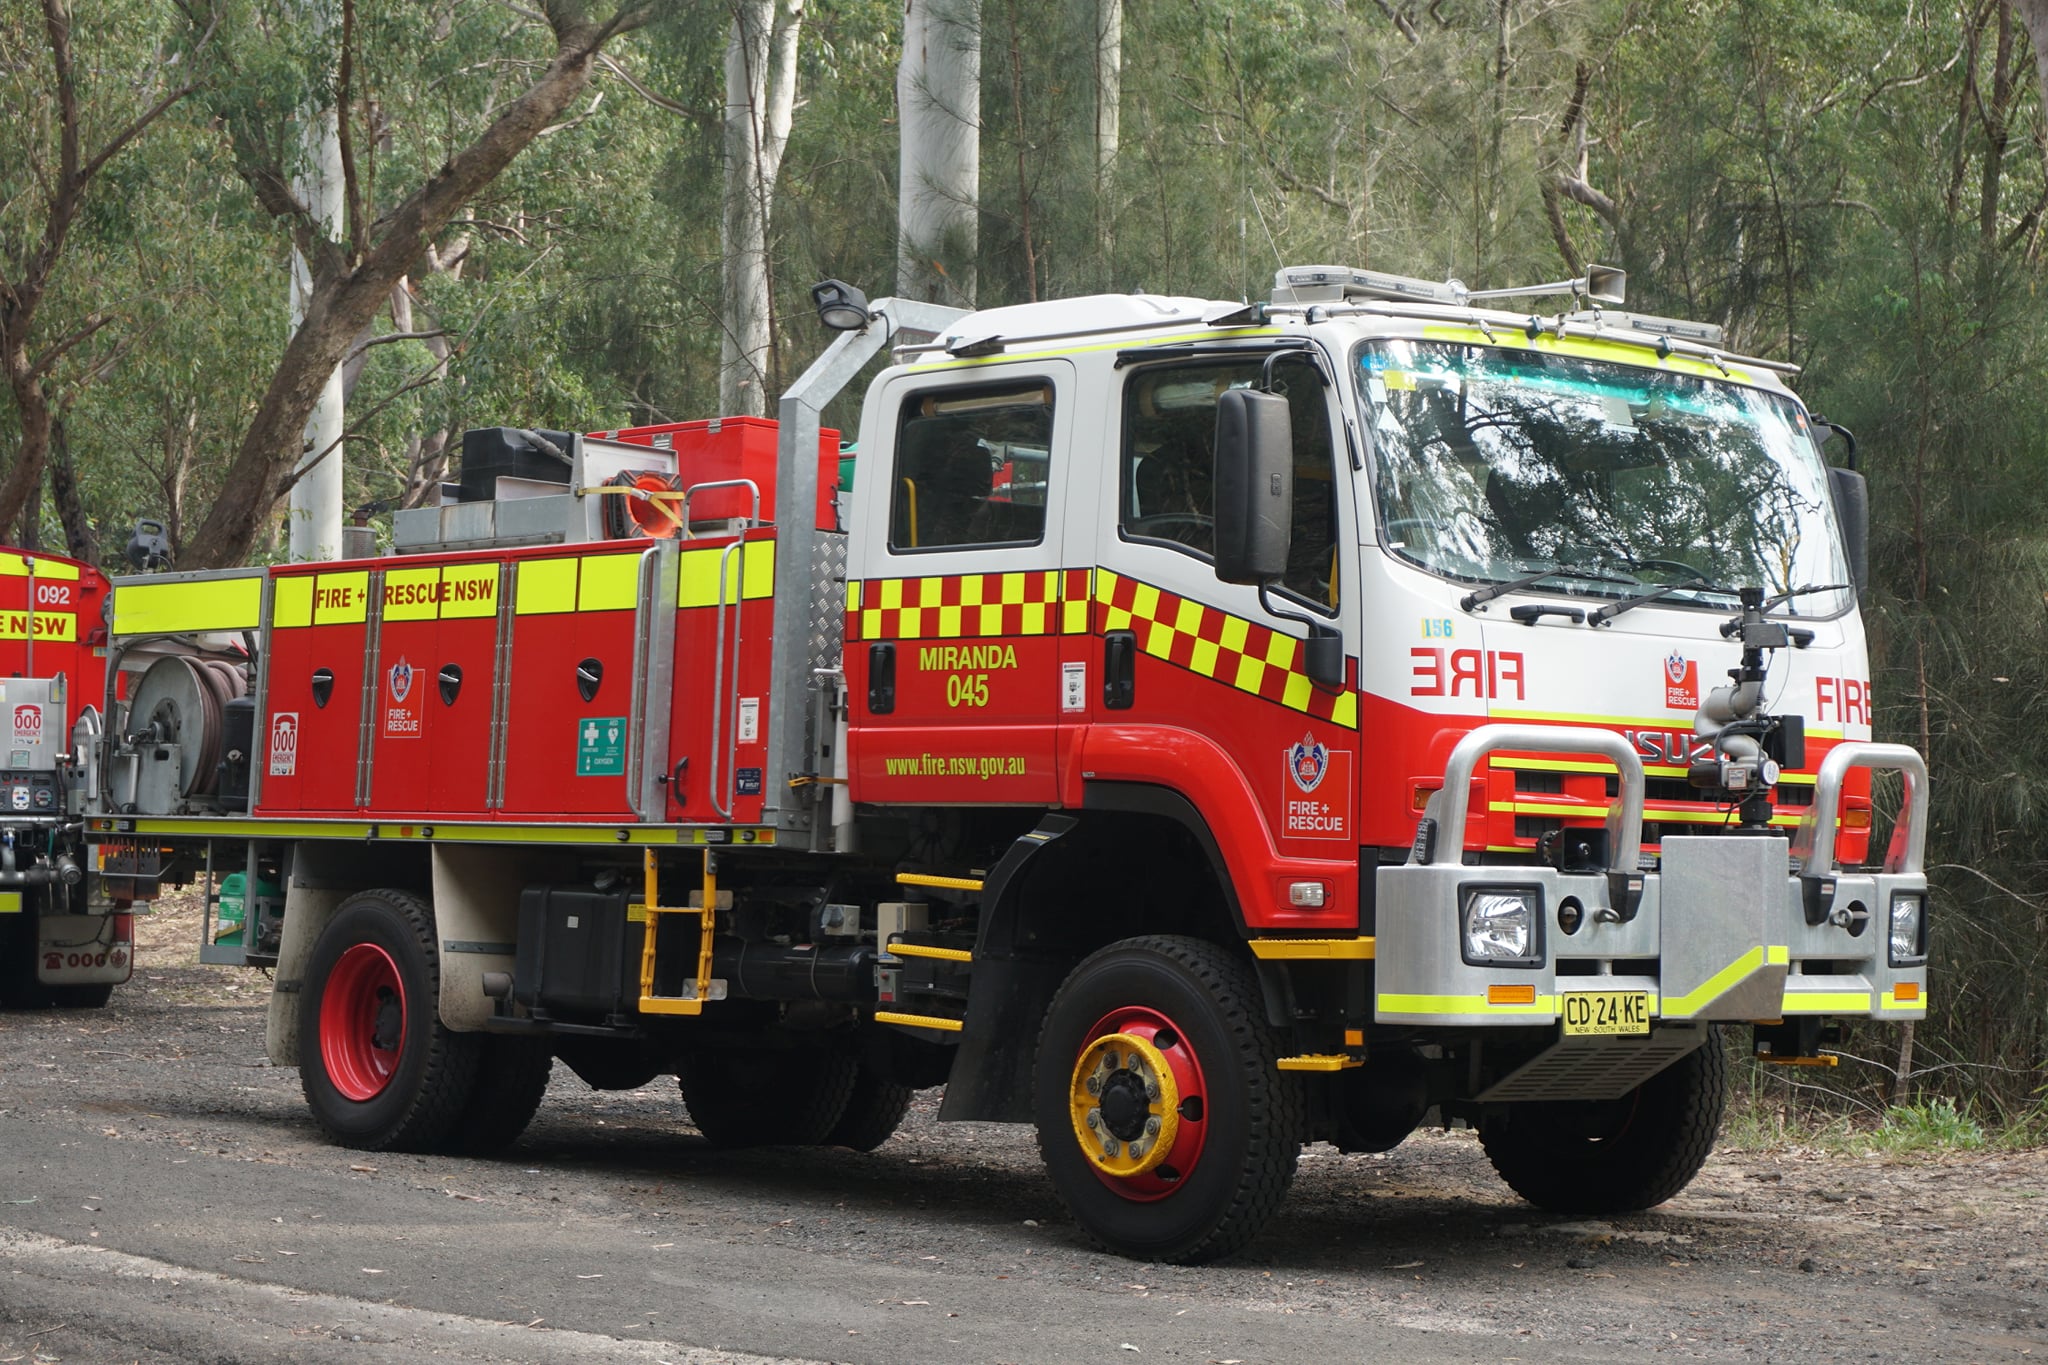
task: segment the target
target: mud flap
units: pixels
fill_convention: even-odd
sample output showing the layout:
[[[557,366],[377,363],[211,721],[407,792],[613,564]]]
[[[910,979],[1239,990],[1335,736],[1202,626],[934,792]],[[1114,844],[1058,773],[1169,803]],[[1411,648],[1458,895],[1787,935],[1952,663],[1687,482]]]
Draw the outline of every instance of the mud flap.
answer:
[[[1659,873],[1662,895],[1660,928],[1661,1014],[1664,1019],[1734,1020],[1775,1019],[1780,1015],[1790,960],[1788,926],[1781,922],[1798,898],[1790,892],[1788,844],[1774,835],[1723,835],[1712,837],[1668,837],[1663,840]]]

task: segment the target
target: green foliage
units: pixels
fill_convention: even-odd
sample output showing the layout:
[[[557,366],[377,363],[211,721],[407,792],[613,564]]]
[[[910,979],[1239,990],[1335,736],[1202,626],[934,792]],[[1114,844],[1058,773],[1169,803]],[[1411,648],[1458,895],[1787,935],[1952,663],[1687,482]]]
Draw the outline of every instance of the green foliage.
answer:
[[[1987,1145],[1987,1136],[1981,1124],[1945,1096],[1891,1109],[1869,1136],[1869,1145],[1887,1154],[1977,1150]]]

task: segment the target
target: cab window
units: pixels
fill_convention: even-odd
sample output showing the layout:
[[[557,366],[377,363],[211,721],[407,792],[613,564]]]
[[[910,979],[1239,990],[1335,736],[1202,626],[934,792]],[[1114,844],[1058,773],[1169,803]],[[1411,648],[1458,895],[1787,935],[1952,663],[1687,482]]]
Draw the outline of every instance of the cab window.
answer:
[[[1218,395],[1230,389],[1256,387],[1265,362],[1262,357],[1134,369],[1126,387],[1120,482],[1119,530],[1126,540],[1160,544],[1208,561],[1214,557],[1213,485],[1214,439]],[[1324,609],[1336,606],[1337,505],[1333,446],[1323,385],[1308,358],[1283,358],[1275,367],[1276,382],[1290,406],[1295,466],[1292,540],[1288,568],[1280,586],[1291,595]]]
[[[949,390],[913,395],[906,403],[899,421],[891,498],[890,549],[900,553],[963,547],[1031,545],[1043,541],[1054,398],[1050,384],[1041,381],[1026,385]]]

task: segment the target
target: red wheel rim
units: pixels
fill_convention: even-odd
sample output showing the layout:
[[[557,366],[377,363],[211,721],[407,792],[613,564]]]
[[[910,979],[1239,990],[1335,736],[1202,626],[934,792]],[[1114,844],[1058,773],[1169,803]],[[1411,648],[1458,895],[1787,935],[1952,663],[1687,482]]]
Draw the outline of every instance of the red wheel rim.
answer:
[[[406,1027],[406,1003],[396,964],[386,951],[375,944],[359,943],[346,950],[329,975],[322,999],[319,1019],[321,1059],[329,1079],[344,1098],[359,1102],[373,1099],[387,1087],[400,1062]]]
[[[1090,1169],[1106,1187],[1132,1202],[1149,1202],[1169,1197],[1192,1177],[1205,1144],[1209,1101],[1201,1064],[1181,1029],[1165,1014],[1145,1006],[1126,1006],[1109,1012],[1087,1031],[1078,1056],[1085,1057],[1096,1040],[1119,1034],[1140,1039],[1164,1062],[1178,1093],[1178,1122],[1165,1155],[1153,1169],[1131,1176],[1112,1175],[1091,1159]],[[1077,1075],[1075,1097],[1078,1101],[1080,1079]]]

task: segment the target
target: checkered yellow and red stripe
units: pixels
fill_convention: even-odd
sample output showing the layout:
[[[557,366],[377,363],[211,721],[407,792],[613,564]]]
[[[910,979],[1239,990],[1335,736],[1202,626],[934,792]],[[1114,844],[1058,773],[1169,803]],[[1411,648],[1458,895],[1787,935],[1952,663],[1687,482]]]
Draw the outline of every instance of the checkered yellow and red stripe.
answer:
[[[1141,650],[1178,668],[1343,728],[1358,728],[1358,701],[1354,685],[1335,692],[1316,687],[1303,670],[1303,643],[1287,634],[1103,568],[848,581],[846,634],[849,642],[1103,633],[1114,630],[1133,630]]]

